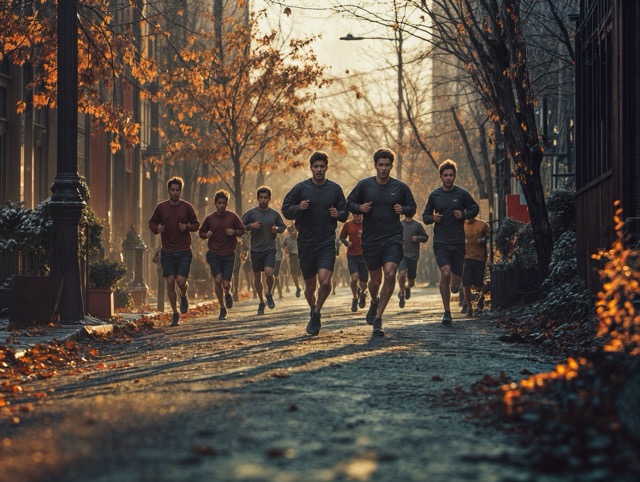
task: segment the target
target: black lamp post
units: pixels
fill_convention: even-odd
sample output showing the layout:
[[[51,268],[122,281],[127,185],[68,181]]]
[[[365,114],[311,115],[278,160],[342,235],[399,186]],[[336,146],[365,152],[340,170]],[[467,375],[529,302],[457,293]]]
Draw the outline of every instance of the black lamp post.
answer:
[[[77,0],[58,0],[58,33],[57,54],[58,58],[57,97],[58,132],[57,137],[57,173],[51,189],[52,193],[50,206],[53,222],[51,273],[51,279],[54,299],[58,299],[58,312],[62,322],[77,322],[84,319],[79,258],[79,242],[78,229],[80,217],[85,204],[80,194],[81,184],[77,169],[78,83]]]
[[[404,129],[403,122],[403,107],[404,101],[403,78],[403,34],[401,29],[396,29],[396,38],[374,37],[367,37],[355,36],[350,33],[340,38],[340,40],[348,41],[371,40],[391,40],[396,42],[397,60],[397,134],[398,150],[396,164],[396,170],[398,178],[402,178],[403,158],[402,154],[403,148],[403,133]]]

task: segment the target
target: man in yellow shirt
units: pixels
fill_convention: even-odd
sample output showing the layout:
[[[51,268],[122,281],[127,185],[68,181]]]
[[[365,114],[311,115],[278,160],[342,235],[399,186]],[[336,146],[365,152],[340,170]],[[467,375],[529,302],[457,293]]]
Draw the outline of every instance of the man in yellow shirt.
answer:
[[[465,220],[464,226],[465,238],[465,253],[462,283],[466,303],[468,308],[467,315],[473,317],[473,299],[471,293],[472,286],[480,292],[483,287],[487,256],[487,242],[489,239],[489,226],[485,221],[477,219],[475,216]]]

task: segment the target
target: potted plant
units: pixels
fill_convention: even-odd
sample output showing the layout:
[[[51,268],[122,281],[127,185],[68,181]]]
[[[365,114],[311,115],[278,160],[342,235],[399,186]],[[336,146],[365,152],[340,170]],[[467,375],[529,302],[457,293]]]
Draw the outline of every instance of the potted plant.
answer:
[[[127,272],[127,268],[121,261],[113,259],[104,259],[95,262],[91,262],[89,266],[89,287],[87,290],[87,312],[93,316],[100,318],[111,318],[115,315],[114,306],[114,293],[119,287]]]

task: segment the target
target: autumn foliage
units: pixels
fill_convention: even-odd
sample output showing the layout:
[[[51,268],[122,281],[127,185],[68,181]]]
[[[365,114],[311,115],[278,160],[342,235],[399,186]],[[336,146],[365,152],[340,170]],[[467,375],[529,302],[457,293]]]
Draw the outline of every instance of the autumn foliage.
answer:
[[[154,35],[159,35],[157,22],[150,21],[140,5],[133,2],[124,5],[108,0],[80,0],[78,4],[79,30],[78,43],[79,111],[90,115],[93,121],[107,132],[113,134],[111,147],[114,152],[123,146],[132,147],[139,142],[139,125],[133,117],[132,108],[122,101],[124,92],[136,87],[144,88],[158,76],[158,68],[155,59],[147,53],[148,39]],[[0,60],[5,60],[12,64],[31,67],[32,74],[26,86],[27,94],[25,98],[31,105],[21,100],[16,107],[19,112],[31,107],[35,109],[55,108],[57,99],[57,15],[55,2],[34,1],[24,2],[14,8],[0,7]],[[166,11],[156,12],[157,16],[170,15],[173,8],[167,1]]]
[[[569,357],[565,363],[558,364],[551,372],[532,375],[519,382],[505,383],[494,393],[502,398],[501,411],[509,420],[528,423],[527,433],[531,440],[536,439],[540,445],[541,463],[552,464],[554,470],[563,470],[571,466],[585,464],[600,456],[617,457],[625,450],[625,438],[616,403],[625,382],[631,373],[631,360],[640,353],[640,319],[635,304],[640,294],[640,269],[637,249],[628,246],[623,231],[622,210],[616,202],[615,227],[618,236],[611,250],[598,253],[594,258],[603,261],[604,265],[600,272],[603,285],[596,302],[598,329],[594,336],[605,339],[600,349],[595,349],[582,356]],[[554,448],[561,444],[570,447],[565,454],[558,453]]]
[[[205,28],[221,20],[204,15],[205,21],[198,33],[185,39],[180,49],[171,57],[167,56],[159,81],[158,99],[164,106],[165,126],[161,132],[166,144],[165,161],[176,162],[187,158],[212,166],[211,178],[203,181],[224,183],[236,199],[241,198],[242,185],[246,174],[250,171],[283,169],[300,166],[307,153],[318,148],[342,149],[338,129],[334,119],[315,110],[314,105],[319,91],[331,83],[324,76],[324,68],[318,64],[311,48],[313,38],[288,41],[287,45],[278,45],[280,35],[274,30],[264,32],[259,27],[260,14],[248,18],[225,16],[219,28]]]

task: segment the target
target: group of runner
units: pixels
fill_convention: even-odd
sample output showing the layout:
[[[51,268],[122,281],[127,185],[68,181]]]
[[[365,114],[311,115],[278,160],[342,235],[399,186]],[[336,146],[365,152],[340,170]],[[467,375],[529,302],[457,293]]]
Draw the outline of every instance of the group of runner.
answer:
[[[271,189],[265,185],[257,189],[257,205],[240,216],[228,210],[229,194],[222,189],[214,195],[215,210],[200,225],[192,205],[180,198],[183,180],[177,177],[168,180],[169,199],[158,204],[149,221],[150,230],[162,237],[161,262],[173,313],[172,325],[179,324],[176,287],[180,295],[180,313],[188,311],[187,282],[191,260],[191,232],[197,231],[208,247],[206,258],[215,282],[215,293],[221,307],[219,319],[224,320],[233,304],[231,288],[237,239],[248,232],[250,236],[250,256],[256,294],[259,299],[257,314],[264,314],[266,307],[275,308],[274,294],[277,235],[289,229],[289,235],[283,243],[304,280],[304,295],[310,309],[306,332],[314,336],[320,332],[322,307],[332,290],[332,279],[336,257],[336,234],[338,222],[344,223],[338,239],[346,246],[352,296],[351,311],[365,307],[368,292],[369,304],[365,319],[372,328],[372,336],[385,336],[382,326],[383,314],[395,289],[397,276],[399,307],[404,307],[414,285],[421,244],[429,239],[422,224],[414,219],[417,207],[412,191],[407,184],[391,176],[395,155],[391,149],[380,148],[373,155],[375,176],[360,180],[346,198],[339,184],[328,179],[329,155],[318,150],[308,158],[312,177],[294,185],[284,198],[280,213],[270,207]],[[443,324],[451,324],[450,294],[460,291],[465,255],[465,220],[472,224],[479,211],[478,205],[467,190],[454,185],[458,167],[455,162],[448,160],[438,166],[442,185],[429,195],[422,217],[425,224],[434,224],[434,252],[441,274],[439,287],[444,307]],[[473,238],[477,248],[486,241],[486,236]],[[282,216],[294,223],[287,228]],[[470,283],[479,288],[476,277]],[[472,313],[470,293],[467,302]],[[350,212],[354,218],[348,221]],[[474,276],[480,271],[474,268]]]

